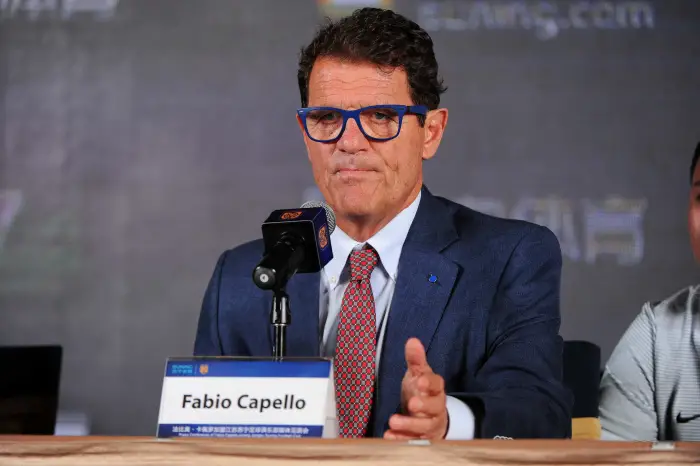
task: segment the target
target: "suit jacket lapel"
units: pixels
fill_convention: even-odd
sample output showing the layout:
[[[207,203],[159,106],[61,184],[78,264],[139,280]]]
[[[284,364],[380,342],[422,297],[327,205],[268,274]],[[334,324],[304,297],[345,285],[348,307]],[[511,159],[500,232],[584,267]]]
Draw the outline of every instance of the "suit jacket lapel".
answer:
[[[406,370],[404,345],[410,337],[417,337],[425,347],[430,361],[430,345],[447,304],[460,271],[460,267],[439,253],[458,238],[452,220],[452,216],[448,209],[436,199],[424,187],[419,208],[403,247],[398,269],[398,277],[388,317],[383,353],[381,358],[377,398],[378,402],[375,420],[375,433],[379,435],[388,428],[388,418],[399,408],[401,382]]]
[[[291,321],[287,328],[287,356],[304,357],[316,357],[320,356],[319,317],[319,299],[320,273],[315,273],[294,275],[286,287],[289,297]],[[270,323],[270,349],[274,340],[274,330]]]

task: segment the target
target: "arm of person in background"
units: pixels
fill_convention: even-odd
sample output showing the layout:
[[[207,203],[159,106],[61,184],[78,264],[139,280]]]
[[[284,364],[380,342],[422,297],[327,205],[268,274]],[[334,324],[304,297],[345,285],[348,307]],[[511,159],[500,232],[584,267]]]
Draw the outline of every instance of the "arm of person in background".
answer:
[[[224,263],[228,252],[224,252],[219,258],[209,282],[203,300],[199,318],[194,347],[194,356],[218,356],[223,355],[223,350],[219,334],[218,316],[219,312],[219,296],[221,276]]]
[[[607,364],[601,381],[599,414],[602,431],[601,439],[608,440],[656,441],[658,437],[657,416],[654,406],[654,364],[653,353],[655,329],[654,315],[650,305],[646,304],[641,313],[637,316],[618,343]]]
[[[475,415],[475,436],[479,438],[492,438],[498,436],[516,438],[565,438],[571,436],[571,418],[573,398],[570,392],[563,384],[563,341],[559,334],[560,322],[560,282],[562,262],[561,251],[557,238],[551,231],[543,227],[535,227],[524,236],[514,250],[505,268],[489,320],[487,357],[481,367],[468,383],[471,393],[447,393],[466,403]]]

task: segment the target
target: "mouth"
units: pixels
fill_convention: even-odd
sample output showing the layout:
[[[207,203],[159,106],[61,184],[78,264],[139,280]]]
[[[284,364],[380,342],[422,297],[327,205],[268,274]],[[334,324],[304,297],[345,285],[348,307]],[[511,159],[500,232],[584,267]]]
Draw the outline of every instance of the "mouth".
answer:
[[[374,170],[362,168],[339,168],[336,173],[363,173],[370,172],[374,171]]]
[[[335,173],[335,177],[342,182],[354,182],[371,178],[378,173],[376,170],[355,168],[354,168],[344,168],[338,169]]]
[[[336,171],[333,176],[336,181],[342,184],[357,185],[355,184],[362,183],[373,179],[377,176],[377,171],[368,169],[348,168],[343,168]]]

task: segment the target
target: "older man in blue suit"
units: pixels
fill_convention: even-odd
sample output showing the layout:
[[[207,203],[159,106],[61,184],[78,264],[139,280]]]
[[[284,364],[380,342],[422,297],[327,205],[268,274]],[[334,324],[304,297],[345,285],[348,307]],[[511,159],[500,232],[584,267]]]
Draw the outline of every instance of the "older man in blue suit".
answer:
[[[570,436],[572,399],[562,384],[562,346],[559,304],[561,253],[556,237],[547,229],[525,222],[493,218],[432,195],[423,184],[422,163],[435,155],[447,123],[448,111],[438,105],[443,91],[430,37],[418,25],[391,11],[367,8],[322,28],[301,54],[298,76],[302,105],[297,117],[317,185],[337,217],[337,227],[331,238],[334,258],[319,273],[294,276],[286,289],[293,304],[294,322],[288,329],[287,355],[334,357],[339,434],[343,437],[374,436],[395,439],[543,438],[562,438]],[[270,294],[255,287],[250,274],[264,252],[262,241],[250,242],[221,254],[204,298],[195,344],[195,355],[271,356],[272,336],[269,323]]]

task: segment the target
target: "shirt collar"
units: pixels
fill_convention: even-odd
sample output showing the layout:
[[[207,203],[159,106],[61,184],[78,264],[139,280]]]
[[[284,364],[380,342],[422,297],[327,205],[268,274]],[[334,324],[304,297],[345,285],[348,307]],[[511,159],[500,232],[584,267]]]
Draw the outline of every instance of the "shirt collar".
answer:
[[[417,212],[421,197],[420,191],[415,200],[378,232],[364,243],[356,242],[337,226],[331,236],[331,244],[334,258],[322,269],[330,282],[331,289],[337,285],[341,274],[347,263],[350,253],[354,250],[361,249],[366,243],[370,245],[377,251],[381,266],[392,280],[396,280],[398,265],[402,248]]]

